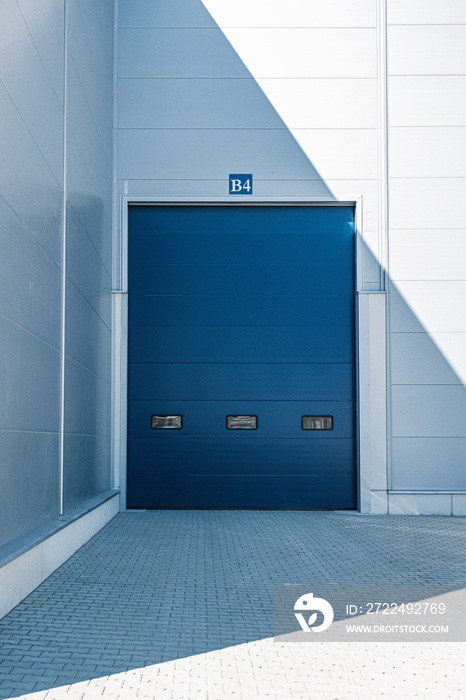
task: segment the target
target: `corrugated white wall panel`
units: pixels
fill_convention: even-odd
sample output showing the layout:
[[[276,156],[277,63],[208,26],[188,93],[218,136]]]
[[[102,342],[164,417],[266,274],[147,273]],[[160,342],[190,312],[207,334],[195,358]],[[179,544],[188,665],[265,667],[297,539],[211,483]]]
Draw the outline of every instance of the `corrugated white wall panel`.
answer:
[[[352,0],[351,5],[345,0],[327,0],[324,4],[319,0],[290,0],[285,3],[280,0],[257,0],[253,3],[243,0],[228,4],[222,0],[206,0],[202,3],[198,0],[172,0],[161,3],[150,0],[140,0],[136,3],[132,0],[119,0],[119,26],[194,26],[199,27],[212,26],[216,23],[226,27],[308,27],[320,26],[327,27],[360,27],[375,26],[376,18],[376,3],[372,0]]]
[[[249,70],[256,78],[327,77],[372,78],[376,77],[376,32],[372,29],[297,28],[266,29],[258,28],[225,28],[225,35]]]
[[[392,295],[392,301],[391,306],[392,312],[391,330],[395,332],[409,331],[418,328],[417,322],[421,323],[426,331],[433,333],[458,332],[466,332],[466,315],[463,310],[466,297],[466,281],[425,281],[397,281],[396,286],[400,296]],[[409,311],[413,317],[413,323],[408,323]],[[398,307],[403,304],[407,307],[404,312]]]
[[[225,3],[216,0],[160,3],[119,1],[118,122],[117,162],[118,192],[139,197],[226,197],[230,172],[253,172],[255,195],[267,200],[304,196],[312,200],[353,199],[363,194],[364,247],[363,261],[365,289],[380,288],[379,260],[384,258],[383,220],[379,220],[379,204],[384,202],[383,65],[377,63],[376,2],[289,2]],[[416,440],[428,439],[436,418],[436,401],[443,400],[444,428],[460,406],[459,394],[442,395],[443,388],[461,391],[464,320],[462,309],[466,276],[462,271],[464,222],[466,98],[463,94],[466,66],[466,27],[459,25],[463,10],[456,2],[388,0],[389,26],[388,81],[390,266],[387,271],[397,283],[390,283],[389,328],[393,332],[390,363],[393,385],[392,419],[395,430],[422,405],[423,414],[418,425],[412,417],[407,436],[420,435],[418,427],[425,422],[425,432]],[[423,467],[423,446],[415,459],[410,445],[405,445],[411,461],[408,481],[432,490],[447,482],[458,485],[451,472],[443,482],[432,468]],[[401,488],[400,447],[393,458],[392,486]],[[457,422],[452,440],[457,440],[462,424]]]
[[[324,181],[340,178],[353,181],[360,180],[377,179],[377,131],[372,129],[361,130],[355,129],[349,130],[329,129],[325,130],[313,129],[294,129],[290,131],[303,151],[308,157]]]
[[[446,358],[444,354],[433,341],[432,336],[427,333],[417,332],[391,333],[391,379],[394,384],[462,384],[462,380],[455,371],[451,361]],[[461,358],[466,355],[466,333],[443,333],[441,339],[444,345],[448,344],[451,354],[456,356],[456,362],[461,362]]]
[[[164,130],[119,130],[118,142],[119,152],[123,161],[121,175],[124,179],[203,178],[224,178],[230,172],[254,172],[254,178],[284,179],[295,178],[367,180],[376,177],[377,160],[374,145],[377,137],[374,131],[304,130],[267,129],[231,130]]]
[[[260,79],[260,91],[255,80],[251,78],[221,80],[201,78],[197,79],[172,79],[168,78],[136,79],[121,79],[119,83],[119,128],[280,128],[334,129],[339,128],[377,128],[377,85],[375,79],[292,79],[288,80]]]
[[[418,491],[423,489],[430,490],[435,483],[437,490],[453,491],[458,490],[464,490],[464,456],[466,452],[466,438],[399,438],[395,437],[392,442],[392,459],[394,480],[398,489]],[[411,469],[413,464],[419,465],[416,470]]]
[[[140,0],[136,3],[132,0],[118,0],[118,17],[119,27],[215,27],[216,23],[201,1],[197,0],[170,0],[170,2],[155,2],[151,0]]]
[[[394,437],[441,437],[464,438],[466,430],[466,390],[464,386],[458,385],[394,385],[392,389],[392,424]],[[413,476],[419,464],[417,459],[411,467]]]
[[[118,132],[119,174],[121,179],[182,179],[186,180],[217,179],[228,182],[228,172],[253,172],[255,179],[321,179],[316,170],[288,130],[282,129],[266,129],[232,130],[212,129],[200,130],[125,129]]]
[[[466,54],[464,50],[466,34],[464,3],[447,0],[410,1],[388,0],[388,63],[389,80],[388,87],[390,206],[389,271],[392,281],[389,303],[391,400],[393,440],[392,461],[392,486],[396,489],[466,489],[466,473],[458,471],[458,444],[465,438],[466,318],[464,303],[466,288],[464,217],[462,202],[466,179],[466,97],[465,90]],[[442,443],[432,442],[441,435]]]
[[[352,0],[351,4],[344,0],[327,0],[323,3],[319,0],[289,0],[285,3],[281,0],[257,0],[253,4],[248,0],[237,0],[233,3],[227,3],[222,0],[203,0],[205,5],[218,24],[224,27],[274,27],[278,28],[287,27],[375,27],[376,21],[376,3],[371,0]]]
[[[112,50],[113,46],[112,36],[113,24],[113,1],[105,0],[96,3],[92,0],[67,0],[70,29],[68,40],[69,53],[71,61],[70,70],[74,68],[78,74],[95,127],[99,133],[100,139],[105,146],[104,151],[104,158],[108,161],[112,150],[111,127],[109,130],[109,114],[112,110],[113,92]],[[81,109],[86,106],[81,102]]]
[[[393,229],[390,235],[390,276],[392,280],[460,280],[464,278],[464,272],[466,268],[466,229],[423,229],[419,230],[407,229]]]
[[[463,0],[388,0],[388,17],[391,24],[453,24],[466,23],[466,6]]]
[[[247,78],[251,76],[219,28],[206,29],[168,28],[131,28],[120,28],[118,42],[118,78],[152,78],[156,77],[181,78],[195,77],[200,78]]]
[[[416,177],[420,178],[429,177],[442,178],[466,177],[466,126],[450,127],[423,127],[416,126],[412,127],[398,127],[390,129],[390,170],[392,178],[401,177]]]
[[[118,114],[118,127],[123,128],[167,129],[192,128],[225,128],[283,128],[283,121],[275,111],[271,109],[266,96],[258,89],[256,81],[251,78],[222,80],[201,78],[197,79],[121,79],[119,85],[120,108]]]
[[[466,73],[466,53],[464,49],[466,41],[466,25],[398,26],[389,27],[388,55],[389,59],[389,71],[391,75],[459,75]]]
[[[390,205],[391,227],[395,229],[428,229],[463,228],[465,223],[464,212],[461,202],[466,190],[466,178],[393,178],[390,182]]]
[[[226,36],[219,28],[121,28],[119,35],[119,77],[208,77],[237,78],[241,77],[268,78],[328,77],[375,78],[376,45],[375,32],[370,29],[352,29],[344,31],[337,29],[229,29]]]
[[[392,76],[389,80],[390,112],[390,123],[391,127],[400,126],[460,126],[466,124],[466,76]]]
[[[377,81],[373,78],[324,78],[286,79],[263,78],[258,81],[261,88],[288,128],[315,128],[328,129],[339,128],[354,129],[377,128]]]

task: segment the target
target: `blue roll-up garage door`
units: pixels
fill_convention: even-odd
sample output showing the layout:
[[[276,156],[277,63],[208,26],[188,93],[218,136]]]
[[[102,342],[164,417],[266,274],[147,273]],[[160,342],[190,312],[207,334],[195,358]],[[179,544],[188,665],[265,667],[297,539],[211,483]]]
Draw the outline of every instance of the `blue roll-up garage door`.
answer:
[[[128,508],[356,508],[354,322],[355,292],[353,208],[346,206],[262,205],[132,206],[129,213],[129,349]]]

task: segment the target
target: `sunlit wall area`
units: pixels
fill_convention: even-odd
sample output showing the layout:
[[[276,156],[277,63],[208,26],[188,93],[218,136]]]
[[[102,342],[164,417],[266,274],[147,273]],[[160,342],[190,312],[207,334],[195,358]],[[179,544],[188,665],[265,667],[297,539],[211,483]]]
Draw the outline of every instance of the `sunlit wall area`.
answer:
[[[372,254],[364,256],[364,272],[361,287],[367,290],[380,289],[380,270],[378,264],[383,255],[379,226],[378,187],[379,164],[378,159],[378,94],[380,87],[378,25],[380,21],[378,3],[370,0],[315,2],[249,2],[224,3],[213,0],[205,0],[204,4],[282,121],[321,180],[339,201],[363,198],[364,226],[360,232]],[[300,181],[290,159],[285,155],[283,165],[294,173],[289,175],[276,168],[273,177],[295,180],[275,187],[277,194],[319,196],[318,182]],[[263,189],[269,196],[271,182],[266,182]]]
[[[464,209],[466,173],[466,9],[462,1],[432,2],[389,0],[388,62],[390,238],[389,265],[391,292],[389,299],[392,442],[392,488],[396,490],[466,490],[466,393],[464,385],[466,374],[466,221]],[[446,512],[450,506],[444,498]]]

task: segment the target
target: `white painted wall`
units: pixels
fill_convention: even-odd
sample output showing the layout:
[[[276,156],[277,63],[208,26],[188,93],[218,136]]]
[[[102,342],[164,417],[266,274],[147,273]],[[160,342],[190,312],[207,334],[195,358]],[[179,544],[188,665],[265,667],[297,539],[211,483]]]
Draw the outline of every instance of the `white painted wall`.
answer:
[[[466,51],[466,15],[464,2],[460,0],[422,2],[418,0],[388,0],[389,31],[388,54],[389,81],[390,247],[390,354],[392,433],[392,488],[396,490],[466,490],[466,394],[464,383],[466,376],[466,223],[463,204],[466,181]]]

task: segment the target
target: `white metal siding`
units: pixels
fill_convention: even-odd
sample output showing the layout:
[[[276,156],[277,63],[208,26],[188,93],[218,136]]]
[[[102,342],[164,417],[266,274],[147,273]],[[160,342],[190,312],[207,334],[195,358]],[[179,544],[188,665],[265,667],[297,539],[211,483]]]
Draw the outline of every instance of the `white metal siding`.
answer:
[[[445,2],[405,2],[389,0],[389,43],[390,203],[390,276],[392,283],[390,306],[393,451],[392,456],[392,486],[396,489],[454,490],[466,488],[464,468],[464,439],[466,435],[466,392],[463,384],[466,378],[466,318],[464,302],[466,291],[466,224],[463,203],[466,180],[466,103],[465,90],[466,54],[464,50],[466,35],[464,3],[460,0]]]

